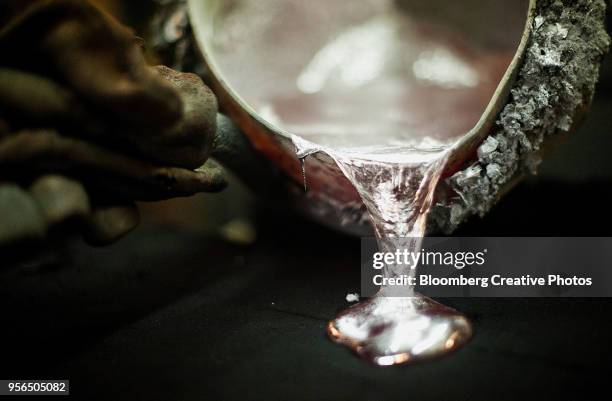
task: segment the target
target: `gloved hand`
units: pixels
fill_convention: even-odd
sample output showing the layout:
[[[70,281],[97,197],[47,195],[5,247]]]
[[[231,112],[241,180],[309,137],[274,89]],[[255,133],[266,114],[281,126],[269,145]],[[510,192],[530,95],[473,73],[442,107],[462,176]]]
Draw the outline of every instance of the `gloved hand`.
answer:
[[[104,244],[119,238],[137,224],[139,216],[133,201],[164,199],[207,191],[219,191],[226,185],[221,168],[208,158],[212,150],[216,127],[217,103],[213,94],[196,75],[177,72],[163,66],[151,67],[145,63],[140,40],[128,29],[87,2],[80,0],[41,0],[32,2],[27,8],[0,19],[8,21],[0,29],[0,246],[33,237],[44,237],[52,228],[70,221],[83,231],[85,238],[94,244]],[[16,10],[21,0],[11,2]]]

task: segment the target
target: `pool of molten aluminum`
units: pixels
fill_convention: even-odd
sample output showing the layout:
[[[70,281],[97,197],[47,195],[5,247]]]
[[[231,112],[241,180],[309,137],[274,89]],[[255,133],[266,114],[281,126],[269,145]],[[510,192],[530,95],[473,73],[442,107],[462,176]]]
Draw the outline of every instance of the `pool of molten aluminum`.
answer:
[[[509,52],[485,52],[462,41],[450,32],[412,20],[394,9],[394,2],[387,0],[363,0],[348,13],[343,2],[287,0],[244,0],[231,2],[215,20],[212,55],[227,84],[261,117],[280,130],[291,134],[300,159],[319,151],[327,153],[356,188],[367,208],[381,251],[394,251],[399,245],[417,250],[425,233],[427,216],[447,155],[453,144],[474,126],[483,112],[512,56]],[[471,326],[463,315],[430,299],[414,293],[413,288],[382,287],[376,296],[347,308],[328,324],[328,332],[332,339],[347,346],[363,357],[379,365],[393,365],[441,355],[462,345],[471,335]],[[383,276],[413,275],[415,270],[401,266],[385,266]],[[317,29],[312,29],[312,21],[317,21]]]

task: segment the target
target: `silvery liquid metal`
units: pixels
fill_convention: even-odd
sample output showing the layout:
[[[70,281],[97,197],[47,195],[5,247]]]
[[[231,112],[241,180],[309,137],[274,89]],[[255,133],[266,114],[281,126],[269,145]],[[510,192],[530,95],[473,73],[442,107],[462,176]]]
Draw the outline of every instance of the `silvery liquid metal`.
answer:
[[[387,148],[369,146],[342,150],[314,144],[298,136],[294,136],[298,157],[305,157],[318,151],[324,152],[334,159],[343,172],[359,192],[368,210],[380,250],[392,252],[399,248],[415,251],[421,248],[421,239],[425,234],[427,215],[432,205],[434,192],[445,163],[449,146],[427,138],[415,144],[407,141],[403,146]],[[375,297],[361,302],[343,311],[328,324],[328,333],[333,340],[345,345],[362,357],[378,365],[385,366],[412,362],[441,355],[459,347],[471,337],[471,326],[463,315],[432,300],[414,293],[413,286],[382,286]],[[381,274],[386,278],[415,275],[416,270],[405,265],[386,265]]]
[[[305,187],[308,174],[305,158],[316,152],[324,152],[332,158],[359,193],[367,209],[381,251],[394,251],[397,247],[419,249],[437,184],[452,146],[478,122],[514,52],[484,51],[465,42],[445,29],[425,24],[398,10],[395,0],[359,0],[357,7],[354,1],[303,0],[236,0],[221,10],[215,21],[212,57],[227,84],[266,123],[277,130],[291,135],[303,168]],[[463,315],[415,293],[411,287],[395,289],[383,287],[377,296],[346,309],[328,324],[330,337],[378,365],[393,365],[441,355],[462,345],[471,335],[470,325]],[[404,266],[389,266],[382,272],[387,278],[415,272]],[[397,244],[400,238],[410,238],[411,243]]]

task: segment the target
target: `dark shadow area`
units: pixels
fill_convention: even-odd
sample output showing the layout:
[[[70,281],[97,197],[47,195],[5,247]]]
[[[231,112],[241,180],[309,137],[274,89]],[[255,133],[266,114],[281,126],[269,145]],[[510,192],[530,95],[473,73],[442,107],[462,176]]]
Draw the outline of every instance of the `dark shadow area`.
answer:
[[[70,246],[70,259],[54,271],[23,269],[4,273],[2,289],[2,376],[70,378],[73,399],[238,399],[245,397],[259,399],[395,399],[410,396],[415,399],[519,399],[541,394],[549,398],[579,394],[587,384],[600,388],[606,383],[599,378],[607,370],[612,350],[607,336],[612,328],[612,302],[606,299],[449,299],[443,301],[469,315],[475,322],[476,336],[465,348],[446,358],[413,366],[385,369],[369,366],[326,338],[325,322],[346,304],[345,294],[359,290],[359,239],[342,236],[282,213],[269,211],[260,215],[260,238],[254,247],[237,247],[187,231],[146,224],[122,242],[107,249],[92,249],[76,243]],[[604,205],[612,201],[608,182],[574,185],[549,182],[526,182],[503,200],[485,220],[475,219],[461,229],[461,235],[610,235],[609,218],[587,218],[576,210],[592,210],[584,199],[596,199]]]

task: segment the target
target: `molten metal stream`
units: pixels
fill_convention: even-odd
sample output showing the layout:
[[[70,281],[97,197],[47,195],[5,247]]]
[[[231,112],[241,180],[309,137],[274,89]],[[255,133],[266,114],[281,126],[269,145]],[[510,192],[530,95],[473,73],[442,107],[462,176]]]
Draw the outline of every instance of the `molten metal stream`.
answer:
[[[311,0],[241,0],[223,9],[215,21],[213,58],[228,85],[267,122],[291,134],[300,158],[323,151],[334,159],[344,174],[356,188],[368,210],[381,251],[394,251],[401,239],[413,250],[419,249],[437,183],[451,146],[475,125],[483,112],[512,56],[511,51],[485,51],[462,42],[453,34],[429,24],[419,23],[398,12],[391,0],[362,0],[349,6],[344,1]],[[383,287],[376,296],[342,311],[327,327],[331,337],[377,365],[393,365],[441,355],[460,346],[471,336],[471,326],[463,315],[417,294],[409,287],[391,289]],[[409,273],[403,266],[390,266],[383,271],[386,278]]]
[[[383,152],[369,153],[355,153],[338,151],[313,144],[297,136],[293,138],[298,148],[298,155],[303,157],[316,151],[325,151],[337,162],[343,172],[358,190],[369,212],[380,250],[393,252],[399,247],[414,251],[420,249],[426,226],[427,215],[432,205],[434,190],[443,170],[448,148],[443,146],[420,149],[403,149],[402,153],[389,156]],[[383,286],[375,297],[346,309],[328,324],[328,333],[332,339],[348,347],[365,359],[382,366],[411,362],[444,354],[461,346],[471,335],[471,326],[464,316],[453,310],[415,293],[411,286]],[[405,265],[385,266],[383,276],[388,278],[414,274],[416,272]]]

